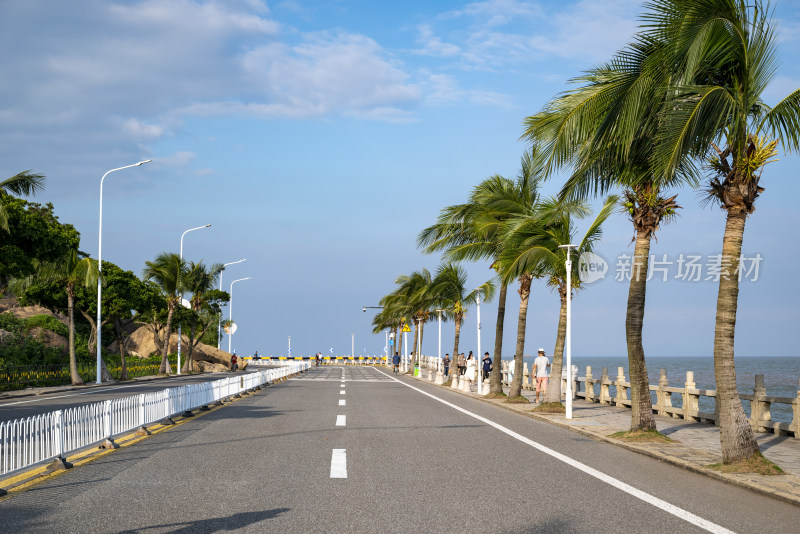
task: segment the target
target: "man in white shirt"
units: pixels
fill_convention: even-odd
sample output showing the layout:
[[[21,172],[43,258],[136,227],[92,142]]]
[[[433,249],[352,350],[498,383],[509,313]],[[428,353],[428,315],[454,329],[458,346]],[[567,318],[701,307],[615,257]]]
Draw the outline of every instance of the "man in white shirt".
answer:
[[[550,362],[546,356],[543,348],[539,348],[537,357],[534,361],[534,365],[536,381],[536,387],[535,391],[536,395],[536,402],[539,403],[539,395],[543,384],[546,391],[548,376],[548,370],[550,366]]]

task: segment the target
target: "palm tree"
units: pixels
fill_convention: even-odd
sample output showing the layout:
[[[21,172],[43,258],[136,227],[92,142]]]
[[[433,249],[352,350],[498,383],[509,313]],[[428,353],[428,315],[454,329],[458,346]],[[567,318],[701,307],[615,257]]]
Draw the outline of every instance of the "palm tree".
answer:
[[[414,349],[412,353],[411,373],[417,361],[421,346],[421,336],[424,323],[427,319],[431,310],[435,307],[430,292],[432,282],[431,273],[424,268],[420,271],[416,271],[408,275],[401,275],[394,281],[398,287],[395,294],[404,301],[415,328],[414,337]]]
[[[143,272],[143,278],[147,281],[151,280],[158,284],[167,301],[168,310],[165,337],[162,349],[162,359],[159,369],[159,374],[171,374],[171,367],[168,357],[173,315],[179,301],[180,279],[186,276],[186,270],[185,263],[178,254],[163,252],[153,261],[144,262],[146,266]]]
[[[29,169],[0,182],[0,228],[9,232],[8,217],[3,196],[6,194],[25,195],[25,196],[32,195],[43,190],[45,182],[45,176],[40,174],[32,173]]]
[[[430,289],[435,305],[442,309],[444,314],[455,322],[454,347],[453,352],[454,358],[458,355],[461,325],[462,325],[469,306],[476,303],[481,296],[487,302],[493,298],[495,289],[494,283],[490,280],[475,289],[469,290],[467,286],[467,274],[462,266],[452,263],[445,263],[438,268]]]
[[[624,206],[633,225],[635,243],[630,276],[626,318],[626,338],[631,386],[631,431],[655,429],[642,336],[646,295],[646,285],[651,241],[660,227],[674,218],[678,209],[675,196],[668,196],[664,191],[682,183],[696,184],[692,174],[682,167],[671,173],[653,172],[651,162],[655,149],[653,141],[660,125],[659,114],[665,104],[665,85],[669,80],[669,70],[662,68],[665,44],[659,40],[639,35],[635,41],[617,54],[612,61],[595,68],[572,81],[580,86],[559,96],[547,104],[541,112],[526,119],[523,137],[540,146],[547,159],[544,165],[549,173],[560,167],[572,166],[573,172],[562,189],[561,198],[582,198],[605,194],[614,189],[623,189]]]
[[[192,294],[190,301],[191,308],[198,317],[203,309],[209,302],[208,297],[211,291],[215,291],[215,286],[224,267],[220,263],[208,267],[201,262],[196,263],[192,262],[187,267],[187,273],[181,280],[183,288]],[[216,316],[204,327],[196,337],[196,321],[192,321],[190,327],[188,352],[182,372],[189,372],[193,371],[192,353],[196,344],[195,338],[201,338],[210,324],[216,320]]]
[[[34,283],[49,282],[56,281],[64,286],[67,300],[68,334],[69,366],[72,385],[80,385],[85,384],[78,372],[75,348],[75,327],[74,314],[75,292],[78,285],[89,289],[96,286],[100,272],[97,265],[97,260],[85,257],[80,259],[77,249],[73,249],[54,262],[40,262],[34,259],[35,274],[25,278],[12,281],[9,285],[16,294],[20,294]]]
[[[526,152],[522,157],[520,174],[515,181],[496,175],[485,180],[475,187],[467,203],[448,207],[443,209],[435,224],[422,231],[418,238],[418,244],[427,253],[443,251],[446,258],[456,261],[489,259],[492,263],[491,268],[498,272],[499,266],[497,261],[504,244],[501,232],[504,221],[514,216],[527,214],[537,199],[540,174],[536,166],[533,152]],[[494,367],[499,370],[501,366],[507,283],[500,277],[494,352]],[[502,395],[502,377],[499,371],[490,376],[490,394]]]
[[[540,272],[547,281],[547,285],[557,290],[560,298],[560,310],[556,341],[551,369],[551,379],[542,403],[561,403],[561,381],[563,352],[566,332],[567,276],[565,261],[567,252],[563,246],[576,242],[574,219],[588,214],[589,208],[585,202],[558,202],[555,198],[542,202],[538,216],[511,220],[508,225],[510,230],[506,236],[507,243],[503,258],[508,263],[520,265],[524,271]],[[580,267],[579,259],[583,254],[593,252],[594,246],[602,236],[602,225],[611,214],[618,201],[618,197],[610,196],[575,248],[571,251],[573,271],[571,275],[573,292],[581,288]]]
[[[748,458],[760,451],[743,409],[736,385],[734,354],[735,327],[738,304],[740,256],[746,218],[755,210],[755,201],[764,190],[760,183],[764,166],[775,159],[778,143],[787,151],[800,150],[800,89],[796,89],[773,107],[764,103],[763,94],[777,68],[776,36],[769,4],[758,0],[747,2],[736,0],[653,0],[647,17],[654,37],[671,44],[667,62],[683,75],[669,90],[669,100],[660,117],[663,122],[658,138],[659,145],[653,165],[665,173],[673,173],[687,160],[705,159],[710,178],[707,191],[709,200],[719,204],[726,214],[716,312],[714,360],[720,418],[720,434],[723,462],[728,463]]]

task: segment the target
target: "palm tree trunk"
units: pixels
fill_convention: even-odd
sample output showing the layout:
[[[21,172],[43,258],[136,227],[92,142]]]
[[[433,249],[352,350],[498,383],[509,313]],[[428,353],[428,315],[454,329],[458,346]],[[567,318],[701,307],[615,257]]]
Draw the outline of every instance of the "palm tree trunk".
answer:
[[[72,385],[82,385],[84,382],[78,373],[75,349],[75,337],[74,332],[75,328],[74,321],[74,295],[71,287],[67,287],[68,309],[68,332],[69,354],[69,361],[71,381]]]
[[[462,314],[458,313],[455,319],[455,329],[454,342],[453,357],[451,361],[451,365],[450,374],[452,375],[454,367],[456,370],[456,374],[455,376],[459,377],[458,371],[459,371],[457,366],[459,345],[460,338],[460,334],[462,319]]]
[[[532,280],[532,275],[525,274],[520,277],[520,302],[516,348],[514,359],[514,375],[509,390],[508,398],[513,398],[521,396],[523,373],[523,367],[524,347],[526,331],[526,322],[528,305]]]
[[[490,394],[502,394],[502,350],[505,310],[507,295],[507,284],[501,283],[498,299],[498,308],[494,349],[493,372],[490,377]]]
[[[561,381],[563,362],[563,356],[566,332],[566,289],[565,284],[559,286],[559,293],[561,296],[561,301],[559,318],[556,342],[553,354],[553,360],[551,366],[551,371],[546,392],[543,398],[543,403],[561,403]]]
[[[631,431],[644,430],[656,430],[652,409],[652,403],[649,388],[649,381],[646,366],[642,340],[642,331],[645,306],[646,288],[650,243],[650,235],[643,231],[637,231],[627,306],[626,325],[626,334],[631,390]]]
[[[189,337],[189,342],[187,345],[187,351],[185,361],[182,368],[181,373],[190,373],[192,370],[192,354],[194,345],[195,335],[195,326],[193,323],[190,328]]]
[[[162,350],[162,360],[159,369],[159,374],[171,374],[171,366],[168,359],[168,354],[170,342],[172,321],[173,313],[174,309],[171,303],[168,307],[168,314],[166,327],[165,338]]]
[[[416,360],[416,356],[418,348],[419,329],[419,325],[418,321],[415,321],[414,338],[413,348],[411,356],[410,368],[407,374],[411,374],[413,376],[414,365]]]
[[[723,458],[723,463],[731,463],[749,458],[760,450],[751,427],[744,412],[737,388],[734,357],[734,341],[739,289],[738,271],[744,230],[747,214],[743,212],[728,211],[723,243],[716,315],[714,350],[714,362],[720,423],[720,439]]]

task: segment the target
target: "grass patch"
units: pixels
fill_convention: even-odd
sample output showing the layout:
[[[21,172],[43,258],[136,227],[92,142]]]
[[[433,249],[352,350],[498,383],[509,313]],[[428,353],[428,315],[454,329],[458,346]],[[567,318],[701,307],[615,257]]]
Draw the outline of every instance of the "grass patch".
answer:
[[[522,396],[518,396],[514,397],[507,397],[505,402],[511,404],[530,404],[530,402],[526,397]]]
[[[484,398],[491,399],[506,399],[507,397],[506,393],[501,392],[499,393],[490,393],[484,396]]]
[[[452,379],[448,379],[447,381],[443,382],[442,386],[446,387],[450,387],[452,384]]]
[[[542,403],[531,410],[531,411],[541,413],[565,413],[565,408],[562,403],[558,402],[549,402],[547,403]]]
[[[707,466],[710,469],[724,473],[754,473],[767,476],[784,474],[784,472],[780,467],[764,457],[760,452],[756,452],[753,456],[744,460],[727,464],[718,463]]]
[[[645,431],[641,430],[635,431],[624,431],[611,434],[609,437],[623,441],[629,442],[650,443],[677,443],[677,441],[671,439],[665,435],[655,430],[649,430]]]

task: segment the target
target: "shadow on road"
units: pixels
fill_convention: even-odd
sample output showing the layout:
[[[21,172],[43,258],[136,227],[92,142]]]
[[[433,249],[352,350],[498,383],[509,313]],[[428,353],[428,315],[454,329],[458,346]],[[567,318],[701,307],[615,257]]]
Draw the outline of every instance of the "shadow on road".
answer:
[[[252,525],[266,519],[270,519],[290,510],[289,508],[278,508],[270,510],[238,513],[223,517],[182,522],[153,525],[131,530],[120,531],[120,534],[130,534],[145,533],[151,530],[165,531],[171,534],[210,533],[232,531]]]

